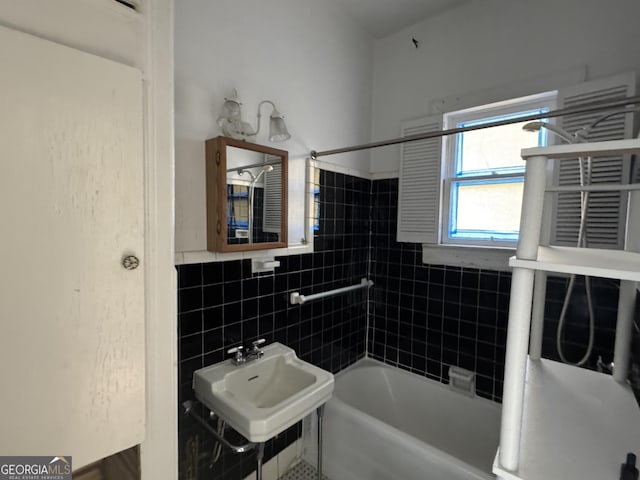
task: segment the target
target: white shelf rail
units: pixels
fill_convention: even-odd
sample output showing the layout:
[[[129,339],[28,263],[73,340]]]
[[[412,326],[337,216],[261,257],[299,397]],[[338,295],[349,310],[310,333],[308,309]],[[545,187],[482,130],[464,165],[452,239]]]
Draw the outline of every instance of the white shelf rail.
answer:
[[[545,280],[545,271],[567,272],[622,279],[621,292],[633,292],[634,283],[639,280],[640,260],[632,238],[627,238],[625,251],[611,251],[539,246],[545,191],[568,191],[574,188],[546,188],[546,163],[549,158],[572,158],[578,155],[640,153],[640,140],[628,140],[566,145],[522,150],[522,156],[526,161],[526,167],[519,241],[515,257],[509,262],[513,268],[507,340],[500,446],[494,472],[501,478],[525,478],[519,474],[525,389],[530,333],[533,338],[531,354],[533,359],[539,360],[542,334],[542,321],[533,321],[533,332],[530,332],[532,311],[540,312],[543,305],[533,301],[532,294],[535,282],[540,286]],[[619,321],[616,343],[616,363],[628,359],[630,323],[625,313]],[[607,190],[627,191],[629,203],[640,204],[638,185],[591,185],[579,189],[592,191]],[[630,216],[627,220],[628,228],[640,232],[640,222]],[[620,306],[623,312],[631,310],[629,300]],[[523,475],[527,478],[536,478],[531,471]],[[620,377],[627,372],[623,370],[613,377]],[[534,275],[536,271],[543,273],[536,280]]]
[[[603,184],[596,184],[581,186],[577,185],[569,186],[550,186],[546,188],[546,192],[597,192],[620,191],[627,191],[631,192],[640,190],[640,184],[636,183],[632,184],[617,184],[605,183]]]
[[[374,285],[373,281],[363,278],[359,284],[340,288],[328,291],[310,295],[302,295],[298,292],[292,292],[290,295],[290,303],[294,305],[298,304],[302,305],[308,301],[311,301],[352,291],[370,287]]]

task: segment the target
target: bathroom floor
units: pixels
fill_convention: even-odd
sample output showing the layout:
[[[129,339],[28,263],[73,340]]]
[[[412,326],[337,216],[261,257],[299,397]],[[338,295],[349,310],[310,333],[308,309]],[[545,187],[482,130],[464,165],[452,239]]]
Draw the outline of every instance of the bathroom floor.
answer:
[[[284,475],[279,478],[279,480],[317,480],[317,473],[316,469],[305,461],[301,461],[295,465],[287,471]],[[324,474],[321,480],[330,480]]]

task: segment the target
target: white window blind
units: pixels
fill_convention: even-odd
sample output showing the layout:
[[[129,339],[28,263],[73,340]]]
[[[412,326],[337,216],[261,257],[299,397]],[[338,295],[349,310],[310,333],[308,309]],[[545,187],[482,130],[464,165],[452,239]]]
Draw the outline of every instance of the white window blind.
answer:
[[[423,140],[405,143],[401,147],[401,156],[399,178],[398,222],[397,231],[397,241],[418,243],[437,244],[439,240],[440,220],[440,203],[442,136]],[[405,122],[402,125],[402,136],[408,136],[442,130],[442,116],[438,115]]]
[[[263,214],[263,231],[271,233],[280,233],[281,229],[282,193],[282,163],[273,163],[273,171],[264,173],[264,191]],[[279,162],[280,158],[276,156],[266,155],[266,162],[268,163],[275,160]]]
[[[591,192],[586,222],[587,246],[594,248],[622,249],[624,240],[624,227],[626,215],[626,197],[618,192]],[[600,101],[620,99],[635,94],[635,74],[626,74],[594,82],[589,82],[560,90],[558,97],[559,107],[573,107]],[[554,245],[576,246],[580,221],[580,192],[555,194],[552,206],[552,215],[550,243]],[[628,183],[630,179],[630,156],[592,157],[591,183]],[[591,130],[586,138],[590,141],[615,140],[632,137],[633,114],[620,114],[604,120]],[[552,183],[556,185],[579,185],[579,164],[577,159],[555,160]],[[579,129],[590,125],[605,114],[605,111],[560,117],[558,124],[565,130],[572,133]],[[550,134],[550,141],[556,141]]]

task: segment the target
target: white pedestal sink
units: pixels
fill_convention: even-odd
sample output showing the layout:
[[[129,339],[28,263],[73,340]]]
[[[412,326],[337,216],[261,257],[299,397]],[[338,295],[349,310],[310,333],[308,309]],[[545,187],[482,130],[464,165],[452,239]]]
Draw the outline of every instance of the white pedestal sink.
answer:
[[[193,387],[197,398],[206,406],[251,442],[261,443],[277,435],[309,414],[331,398],[334,386],[334,379],[332,374],[299,359],[294,350],[279,343],[273,343],[263,348],[264,355],[260,358],[244,364],[234,365],[230,359],[194,372]]]

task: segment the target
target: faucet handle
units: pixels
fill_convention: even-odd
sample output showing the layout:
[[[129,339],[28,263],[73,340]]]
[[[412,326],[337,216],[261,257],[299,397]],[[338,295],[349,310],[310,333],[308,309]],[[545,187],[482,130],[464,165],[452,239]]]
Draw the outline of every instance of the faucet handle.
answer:
[[[234,359],[238,360],[243,358],[243,354],[242,350],[245,348],[241,345],[228,349],[227,352],[229,354],[235,354]]]
[[[234,365],[238,365],[244,363],[245,359],[246,360],[242,352],[244,348],[241,344],[237,346],[229,349],[227,351],[228,354],[235,354],[231,361]]]
[[[265,343],[267,341],[263,338],[252,342],[252,343],[254,350],[258,348],[258,346]]]
[[[245,348],[241,345],[234,347],[227,350],[227,354],[242,353],[241,351]]]

